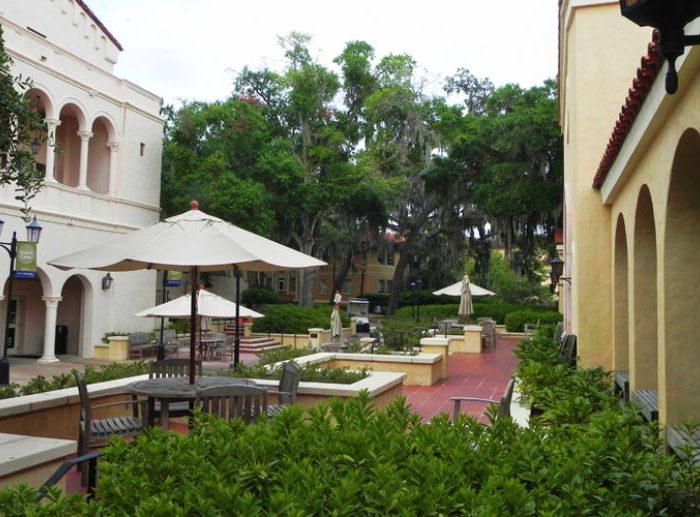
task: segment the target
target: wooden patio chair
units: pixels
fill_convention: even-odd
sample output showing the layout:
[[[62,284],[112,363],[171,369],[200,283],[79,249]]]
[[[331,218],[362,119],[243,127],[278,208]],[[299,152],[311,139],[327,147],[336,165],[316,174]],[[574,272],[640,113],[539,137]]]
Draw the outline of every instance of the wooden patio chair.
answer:
[[[195,402],[195,407],[199,408],[205,413],[211,414],[226,420],[241,419],[247,424],[255,423],[262,415],[267,413],[267,391],[263,388],[243,384],[237,385],[219,386],[204,388],[197,391]]]
[[[105,445],[107,440],[115,436],[124,437],[134,437],[142,432],[146,418],[146,400],[129,400],[95,405],[91,405],[84,374],[76,371],[74,375],[76,379],[80,400],[77,452],[77,456],[85,456],[91,448]],[[140,406],[140,415],[135,410],[128,415],[99,419],[92,419],[92,411],[96,409],[119,406]],[[87,482],[87,471],[83,470],[82,478],[83,485]]]
[[[563,362],[572,368],[576,368],[577,358],[577,339],[576,335],[572,334],[567,334],[562,340],[560,344],[559,351],[560,356]]]
[[[186,359],[173,358],[153,362],[150,366],[149,379],[189,377],[190,360]],[[185,417],[189,416],[191,411],[190,402],[186,401],[169,402],[168,409],[169,417]],[[160,417],[162,411],[160,402],[154,401],[152,420]],[[202,376],[202,360],[195,360],[196,376]]]
[[[554,341],[558,343],[559,343],[562,338],[564,334],[564,325],[561,321],[557,323],[556,329],[554,335]]]
[[[461,403],[469,401],[483,402],[487,402],[498,405],[498,417],[510,417],[510,408],[514,387],[515,379],[511,378],[506,387],[504,394],[499,400],[471,397],[449,397],[454,402],[453,417],[453,421],[456,421],[461,412]]]
[[[298,387],[300,380],[300,369],[298,365],[292,362],[288,362],[284,365],[282,377],[277,390],[268,390],[268,393],[278,395],[278,404],[269,405],[267,409],[268,416],[275,417],[283,410],[285,406],[296,402]]]

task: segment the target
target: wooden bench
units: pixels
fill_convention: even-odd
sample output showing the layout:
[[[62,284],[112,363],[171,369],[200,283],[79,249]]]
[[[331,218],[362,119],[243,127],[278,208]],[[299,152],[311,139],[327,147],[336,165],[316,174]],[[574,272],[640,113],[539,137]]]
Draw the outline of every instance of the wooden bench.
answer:
[[[134,358],[143,359],[143,357],[148,355],[152,351],[157,350],[159,344],[151,342],[150,337],[148,333],[135,333],[128,336],[128,358],[130,359]]]
[[[616,395],[624,402],[629,402],[630,398],[629,385],[629,372],[625,371],[616,371],[613,373],[614,381],[614,390]]]
[[[673,425],[666,426],[666,442],[669,449],[681,459],[685,459],[689,451],[692,455],[693,463],[700,466],[700,428],[685,430],[683,426]]]
[[[630,400],[639,407],[640,413],[647,422],[654,422],[658,421],[658,394],[656,391],[646,390],[638,390],[630,394]]]
[[[498,400],[473,397],[449,397],[454,402],[453,421],[456,421],[460,414],[462,401],[469,401],[486,402],[498,405],[498,417],[510,417],[510,409],[514,387],[515,379],[511,378],[508,383],[502,397]]]

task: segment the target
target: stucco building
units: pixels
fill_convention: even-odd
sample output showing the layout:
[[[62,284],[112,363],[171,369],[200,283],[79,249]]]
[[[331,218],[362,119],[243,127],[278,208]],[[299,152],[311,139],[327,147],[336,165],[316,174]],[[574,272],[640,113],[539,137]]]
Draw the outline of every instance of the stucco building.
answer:
[[[26,93],[49,127],[37,157],[37,166],[45,172],[45,187],[30,204],[43,229],[38,249],[38,274],[35,280],[14,280],[11,325],[12,340],[9,354],[41,356],[43,362],[55,362],[58,352],[92,357],[93,347],[107,331],[128,331],[152,327],[152,322],[133,317],[133,313],[155,302],[156,272],[112,274],[114,281],[110,289],[103,289],[101,272],[77,270],[63,272],[46,264],[48,260],[99,243],[158,221],[163,122],[159,115],[161,98],[112,74],[122,46],[82,0],[17,0],[0,2],[0,20],[4,33],[6,51],[13,60],[13,74],[33,79],[33,88]],[[22,241],[25,231],[12,185],[0,190],[0,212],[6,224],[1,239],[8,242],[14,229]],[[9,269],[8,255],[0,252],[0,280],[5,286]],[[65,349],[55,349],[56,325],[67,331]],[[0,318],[4,322],[7,300],[3,296]]]
[[[571,280],[561,284],[567,330],[579,337],[579,364],[628,373],[632,399],[644,392],[656,399],[659,422],[671,425],[700,418],[700,328],[697,324],[697,308],[700,303],[700,266],[697,259],[700,245],[700,125],[700,47],[689,47],[679,60],[680,86],[676,95],[667,95],[663,82],[667,64],[661,62],[652,29],[641,28],[621,16],[618,1],[566,0],[560,3],[560,118],[565,150],[565,276]],[[686,26],[686,34],[700,34],[700,18]]]

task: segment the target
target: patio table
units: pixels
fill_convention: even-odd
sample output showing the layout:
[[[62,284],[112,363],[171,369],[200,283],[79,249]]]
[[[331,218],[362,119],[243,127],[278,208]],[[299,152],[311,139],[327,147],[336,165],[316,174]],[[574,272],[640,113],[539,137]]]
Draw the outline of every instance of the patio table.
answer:
[[[177,377],[150,379],[134,382],[126,387],[127,391],[133,395],[147,397],[147,417],[149,426],[153,426],[154,420],[154,408],[156,399],[161,402],[161,409],[160,422],[163,429],[168,430],[169,404],[173,402],[185,401],[194,402],[198,390],[202,388],[243,384],[248,385],[255,385],[255,382],[249,379],[218,376],[197,376],[194,384],[190,384],[188,377]]]
[[[225,340],[220,338],[203,338],[198,341],[199,345],[199,353],[200,359],[205,360],[213,360],[214,356],[214,351],[225,343]]]

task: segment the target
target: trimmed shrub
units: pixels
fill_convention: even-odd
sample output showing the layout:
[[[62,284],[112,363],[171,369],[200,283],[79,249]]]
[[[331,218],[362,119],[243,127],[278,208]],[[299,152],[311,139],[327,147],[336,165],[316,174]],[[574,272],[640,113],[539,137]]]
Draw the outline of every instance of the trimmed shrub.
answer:
[[[302,307],[290,304],[282,304],[278,305],[268,305],[261,308],[261,312],[265,314],[265,318],[258,318],[254,320],[252,331],[257,333],[307,334],[309,328],[330,328],[330,319],[333,308],[329,305],[321,305],[311,308]],[[345,327],[350,326],[350,321],[345,312],[341,311],[341,319]]]
[[[279,295],[275,291],[261,287],[250,287],[241,293],[241,303],[246,306],[252,307],[253,306],[268,305],[280,303]]]
[[[369,301],[370,305],[370,311],[372,311],[375,306],[387,307],[389,300],[389,295],[387,294],[377,293],[379,294],[367,294],[363,296]]]
[[[551,311],[523,310],[508,313],[505,318],[506,331],[511,332],[523,332],[525,323],[535,324],[539,322],[541,324],[554,324],[560,321],[562,321],[563,317],[560,313]]]

